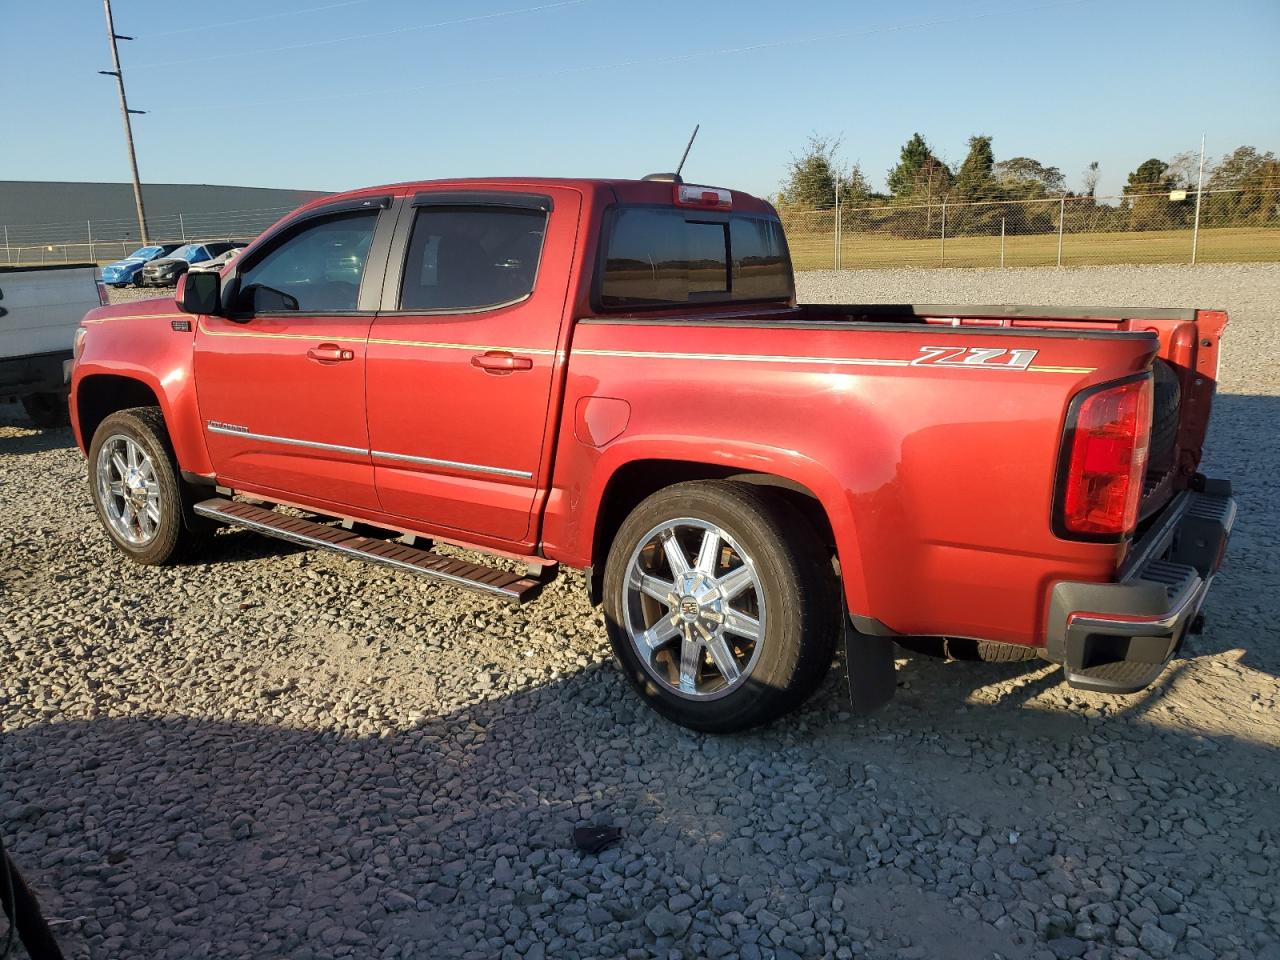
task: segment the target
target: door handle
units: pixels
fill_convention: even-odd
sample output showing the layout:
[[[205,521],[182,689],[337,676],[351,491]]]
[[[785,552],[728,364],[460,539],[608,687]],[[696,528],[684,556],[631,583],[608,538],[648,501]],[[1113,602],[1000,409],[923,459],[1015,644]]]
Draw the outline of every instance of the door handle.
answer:
[[[354,351],[340,347],[336,344],[326,343],[308,349],[307,356],[311,359],[324,363],[334,363],[342,361],[349,361],[354,359]]]
[[[473,356],[470,362],[474,366],[489,373],[504,374],[522,370],[530,370],[533,366],[533,360],[529,357],[515,355],[507,351],[487,351],[487,352]]]

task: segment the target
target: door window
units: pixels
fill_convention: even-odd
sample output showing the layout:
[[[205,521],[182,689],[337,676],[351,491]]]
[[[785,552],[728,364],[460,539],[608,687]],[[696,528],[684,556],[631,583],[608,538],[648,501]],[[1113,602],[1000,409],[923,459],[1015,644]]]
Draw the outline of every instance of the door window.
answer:
[[[406,260],[399,305],[401,310],[476,310],[508,304],[527,297],[533,290],[547,222],[545,211],[502,207],[428,207],[416,211]]]
[[[307,313],[351,312],[356,310],[360,286],[378,215],[378,211],[360,211],[305,222],[273,245],[240,272],[239,310],[245,312],[297,311]]]

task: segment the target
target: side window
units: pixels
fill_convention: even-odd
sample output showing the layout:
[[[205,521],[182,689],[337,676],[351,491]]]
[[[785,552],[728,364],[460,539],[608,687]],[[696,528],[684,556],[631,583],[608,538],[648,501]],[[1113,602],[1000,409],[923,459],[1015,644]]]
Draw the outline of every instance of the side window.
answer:
[[[401,310],[465,310],[499,306],[525,298],[533,291],[548,218],[545,211],[512,207],[431,206],[417,209],[406,256],[399,306]]]
[[[305,222],[269,248],[240,271],[240,289],[237,307],[242,312],[294,311],[315,313],[356,311],[359,290],[378,215],[378,211],[359,211]]]

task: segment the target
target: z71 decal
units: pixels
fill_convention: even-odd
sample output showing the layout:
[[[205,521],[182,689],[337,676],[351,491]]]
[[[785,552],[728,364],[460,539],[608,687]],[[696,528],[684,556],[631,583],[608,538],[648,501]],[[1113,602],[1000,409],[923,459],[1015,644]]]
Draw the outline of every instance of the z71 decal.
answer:
[[[1027,370],[1039,351],[1032,349],[1011,349],[997,348],[925,346],[920,348],[921,356],[911,361],[911,365],[930,365],[997,368],[1019,370]]]

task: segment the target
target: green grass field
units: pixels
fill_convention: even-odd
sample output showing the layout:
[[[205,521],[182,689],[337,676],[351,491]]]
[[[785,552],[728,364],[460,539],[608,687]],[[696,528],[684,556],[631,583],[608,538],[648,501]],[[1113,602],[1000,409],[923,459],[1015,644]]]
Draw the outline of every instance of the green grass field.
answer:
[[[879,234],[862,236],[847,232],[842,240],[842,269],[917,267],[1000,267],[1000,237],[947,237],[944,248],[939,238],[920,240],[899,239]],[[1121,264],[1173,264],[1190,262],[1192,235],[1188,229],[1134,233],[1070,233],[1063,235],[1062,264],[1066,266]],[[1201,229],[1196,260],[1203,263],[1280,261],[1280,230],[1263,228]],[[1005,267],[1051,266],[1057,264],[1058,240],[1056,233],[1005,238]],[[807,234],[788,231],[787,236],[796,270],[832,269],[834,243],[830,234]]]

